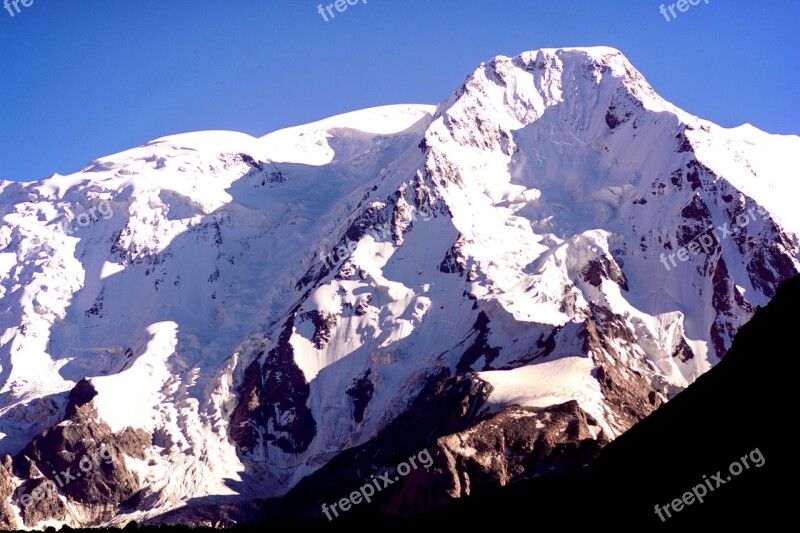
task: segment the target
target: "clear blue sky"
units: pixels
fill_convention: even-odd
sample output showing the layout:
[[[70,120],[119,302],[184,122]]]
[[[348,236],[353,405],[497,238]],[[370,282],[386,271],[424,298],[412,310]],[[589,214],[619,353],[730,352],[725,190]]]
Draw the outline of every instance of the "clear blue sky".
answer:
[[[496,55],[509,55],[544,47],[607,45],[621,49],[663,97],[692,113],[729,127],[748,122],[773,133],[800,134],[800,4],[795,0],[703,0],[668,23],[658,10],[662,0],[373,0],[353,6],[326,23],[317,12],[318,0],[36,0],[13,17],[0,5],[0,178],[19,180],[41,179],[54,172],[65,174],[78,170],[93,159],[133,147],[163,135],[205,129],[231,129],[255,135],[360,108],[393,103],[436,103],[446,98],[479,63]]]

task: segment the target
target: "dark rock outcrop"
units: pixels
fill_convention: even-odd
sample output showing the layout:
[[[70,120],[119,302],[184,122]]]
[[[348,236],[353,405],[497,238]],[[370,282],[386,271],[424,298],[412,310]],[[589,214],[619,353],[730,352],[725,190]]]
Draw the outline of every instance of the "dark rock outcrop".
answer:
[[[478,370],[489,370],[491,367],[491,362],[498,356],[500,352],[499,348],[490,346],[488,342],[490,330],[490,321],[488,316],[484,311],[480,311],[472,329],[476,332],[474,341],[465,349],[457,366],[457,373],[466,372],[472,370],[474,364],[483,358],[483,366]]]
[[[590,355],[596,367],[593,373],[600,386],[605,402],[614,408],[615,420],[622,430],[626,430],[650,414],[664,402],[663,394],[654,388],[650,381],[638,368],[643,369],[648,366],[643,354],[637,352],[635,334],[630,330],[623,319],[606,308],[591,303],[592,318],[585,321],[578,335],[583,341],[582,351]],[[629,347],[626,351],[618,349],[620,343]],[[608,361],[618,362],[613,364]]]
[[[496,412],[486,402],[492,390],[492,386],[471,373],[451,377],[441,374],[429,379],[409,408],[368,443],[341,453],[318,471],[304,479],[284,497],[268,501],[262,512],[263,519],[274,520],[320,515],[322,503],[335,502],[384,472],[389,472],[389,479],[394,479],[391,487],[375,495],[373,505],[359,506],[358,512],[372,512],[376,510],[393,515],[417,513],[489,486],[504,485],[515,480],[584,466],[608,441],[599,428],[591,430],[598,423],[579,408],[575,401],[543,408],[508,407]],[[432,461],[426,468],[418,466],[405,475],[398,475],[398,465],[426,452]]]
[[[463,497],[483,488],[501,486],[526,478],[557,472],[563,472],[586,465],[608,441],[600,429],[597,440],[593,436],[589,426],[596,426],[597,422],[580,408],[576,400],[543,408],[511,406],[465,430],[438,438],[435,443],[427,448],[433,458],[433,467],[426,472],[419,470],[404,478],[388,495],[388,499],[381,508],[388,513],[417,513],[454,498]]]
[[[231,416],[230,435],[244,453],[252,450],[261,438],[287,453],[296,453],[306,450],[316,434],[317,426],[307,402],[311,390],[303,373],[294,361],[294,351],[289,341],[294,330],[294,323],[297,312],[296,308],[287,319],[276,346],[270,350],[259,364],[263,351],[248,365],[238,392],[239,401]]]
[[[98,521],[113,515],[120,504],[127,500],[142,488],[138,477],[127,469],[124,456],[145,460],[146,449],[151,445],[150,435],[141,430],[129,428],[115,434],[99,416],[93,404],[97,392],[88,380],[81,380],[69,394],[64,420],[36,436],[13,460],[13,473],[24,481],[15,491],[14,499],[19,507],[25,526],[33,526],[42,520],[63,519],[66,515],[65,501],[74,502],[83,506],[96,516]]]
[[[5,456],[0,464],[0,530],[10,530],[17,529],[18,525],[11,506],[7,503],[7,498],[13,494],[14,490],[14,486],[12,476],[12,470],[13,466],[11,457]]]
[[[374,384],[370,368],[361,376],[353,381],[353,385],[346,390],[346,394],[352,398],[354,411],[353,414],[354,421],[358,423],[362,421],[364,417],[364,413],[369,402],[374,392]]]

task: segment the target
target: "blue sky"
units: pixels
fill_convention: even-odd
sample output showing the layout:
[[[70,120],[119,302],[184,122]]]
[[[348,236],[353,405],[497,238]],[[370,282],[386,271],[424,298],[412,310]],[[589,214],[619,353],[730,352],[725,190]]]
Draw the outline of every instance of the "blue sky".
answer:
[[[326,23],[317,11],[318,0],[35,0],[12,17],[0,4],[0,178],[30,180],[77,171],[93,159],[139,145],[168,134],[207,129],[231,129],[255,135],[360,108],[393,103],[436,103],[446,98],[479,63],[497,55],[509,55],[544,47],[606,45],[621,49],[662,96],[688,111],[728,127],[748,122],[773,133],[800,134],[800,1],[702,0],[669,23],[659,12],[660,0],[370,0],[353,6]]]

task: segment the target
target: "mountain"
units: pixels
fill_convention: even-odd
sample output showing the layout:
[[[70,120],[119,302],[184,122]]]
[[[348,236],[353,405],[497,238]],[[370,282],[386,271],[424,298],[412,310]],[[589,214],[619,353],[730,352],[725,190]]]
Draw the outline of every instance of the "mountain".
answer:
[[[728,130],[690,115],[660,98],[621,53],[609,48],[544,49],[482,64],[439,106],[401,105],[359,111],[256,138],[234,132],[201,132],[168,137],[92,162],[80,172],[35,182],[0,184],[0,321],[0,455],[0,487],[8,497],[0,512],[0,525],[120,525],[132,521],[220,525],[267,516],[322,515],[320,504],[346,497],[350,488],[426,449],[434,464],[396,481],[380,506],[389,513],[416,513],[487,487],[579,467],[722,360],[739,328],[775,295],[779,284],[800,272],[800,215],[791,203],[798,187],[785,170],[800,164],[800,137],[769,135],[748,125]],[[112,459],[81,464],[103,452]]]

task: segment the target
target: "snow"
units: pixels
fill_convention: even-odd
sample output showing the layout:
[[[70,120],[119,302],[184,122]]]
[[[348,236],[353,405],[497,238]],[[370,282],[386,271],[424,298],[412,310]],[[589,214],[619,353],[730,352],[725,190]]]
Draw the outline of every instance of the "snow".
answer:
[[[435,106],[427,105],[390,105],[380,107],[356,111],[339,115],[306,125],[282,129],[263,136],[260,140],[266,157],[276,162],[297,163],[318,166],[330,164],[337,152],[329,143],[330,138],[342,139],[346,134],[336,130],[349,129],[370,134],[383,136],[402,133],[435,112]]]
[[[719,128],[717,134],[712,136],[701,130],[692,132],[691,138],[698,144],[698,157],[701,162],[713,162],[714,168],[739,190],[753,199],[774,217],[780,220],[789,228],[800,228],[800,212],[795,208],[794,199],[800,195],[800,152],[800,137],[792,135],[771,135],[747,124],[737,128],[729,129]]]
[[[490,405],[518,405],[526,407],[547,407],[560,404],[575,399],[581,408],[600,422],[605,433],[611,437],[617,434],[604,422],[603,397],[598,381],[592,375],[594,365],[588,357],[568,356],[559,359],[508,370],[478,372],[478,377],[490,383],[494,388],[488,400]]]
[[[330,130],[336,128],[344,128],[357,129],[364,132],[382,135],[388,135],[398,133],[406,130],[422,119],[427,115],[433,115],[437,106],[424,104],[401,104],[383,106],[359,110],[338,115],[304,125],[280,130],[266,135],[262,139],[266,141],[278,133],[295,133],[318,130]]]

